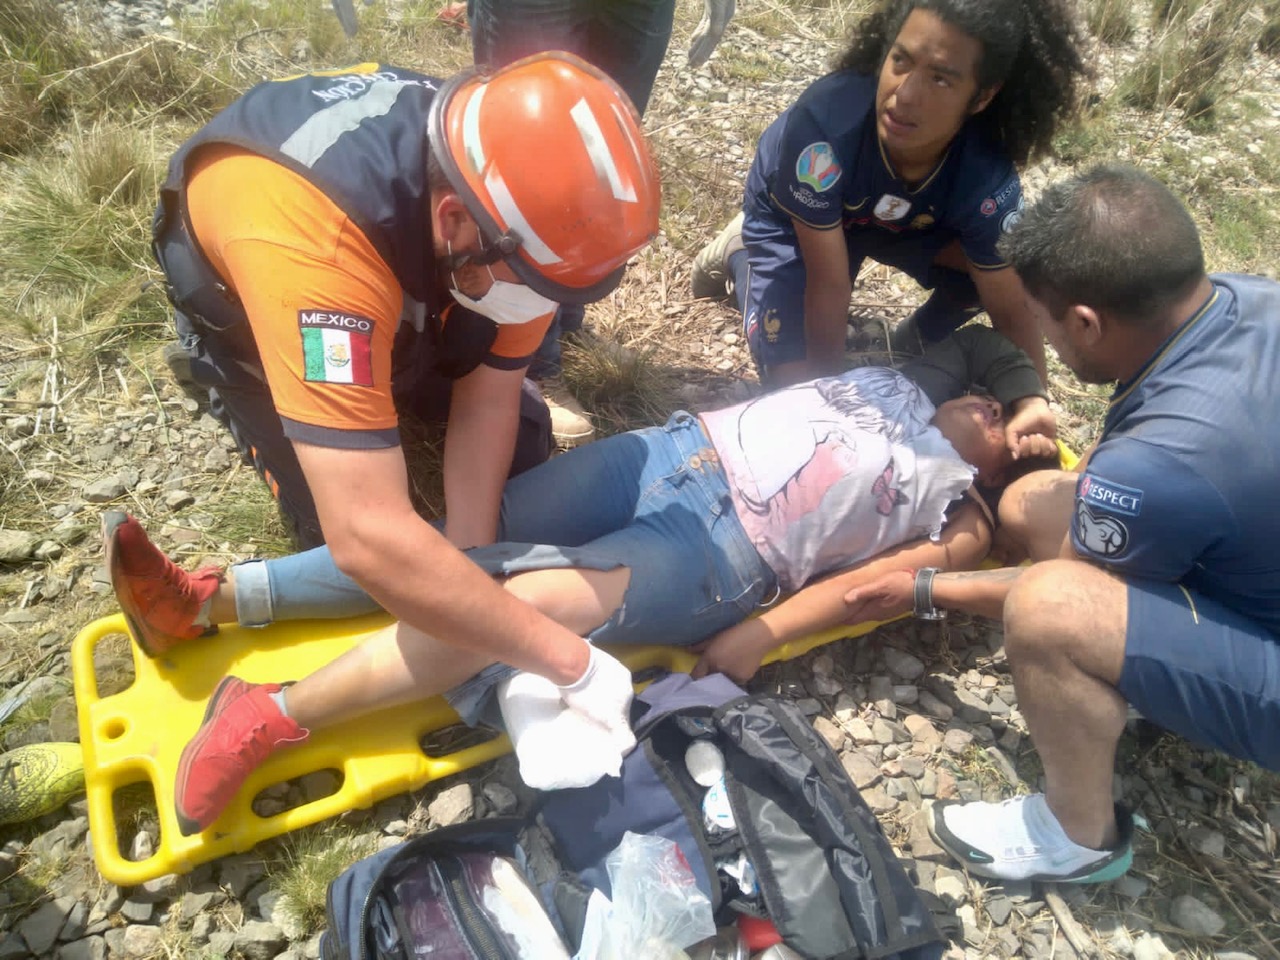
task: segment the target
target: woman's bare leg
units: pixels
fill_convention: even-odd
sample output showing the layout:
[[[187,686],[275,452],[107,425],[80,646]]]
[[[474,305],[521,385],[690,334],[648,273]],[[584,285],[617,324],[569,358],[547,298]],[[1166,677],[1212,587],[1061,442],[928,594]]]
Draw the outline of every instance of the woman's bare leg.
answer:
[[[316,729],[383,708],[423,700],[457,686],[492,662],[488,657],[444,643],[400,622],[384,628],[359,645],[285,690],[287,713],[303,728]],[[533,571],[508,578],[505,588],[573,631],[585,635],[608,620],[621,605],[631,574],[626,567],[608,571],[565,569]]]

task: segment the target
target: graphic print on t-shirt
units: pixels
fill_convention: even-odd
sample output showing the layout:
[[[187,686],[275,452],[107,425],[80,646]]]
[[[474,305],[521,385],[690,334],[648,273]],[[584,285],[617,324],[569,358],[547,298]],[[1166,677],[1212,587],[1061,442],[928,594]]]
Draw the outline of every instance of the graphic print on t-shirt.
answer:
[[[315,309],[305,309],[298,312],[303,351],[305,381],[372,386],[371,341],[375,323],[367,318],[339,312]]]
[[[931,422],[935,409],[917,385],[890,368],[866,367],[776,391],[736,406],[702,415],[730,482],[730,496],[745,531],[787,589],[796,589],[814,575],[871,556],[887,547],[922,536],[935,536],[943,521],[946,505],[972,483],[973,472]]]

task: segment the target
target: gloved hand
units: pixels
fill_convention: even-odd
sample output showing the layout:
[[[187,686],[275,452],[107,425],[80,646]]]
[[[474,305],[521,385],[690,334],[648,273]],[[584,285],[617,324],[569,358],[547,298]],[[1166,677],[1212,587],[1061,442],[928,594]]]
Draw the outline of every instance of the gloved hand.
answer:
[[[588,665],[583,675],[571,685],[557,687],[561,697],[570,708],[596,722],[608,730],[618,750],[624,755],[634,748],[636,740],[629,724],[629,710],[634,693],[630,670],[615,658],[592,645]]]
[[[722,38],[726,28],[736,9],[736,0],[705,0],[705,10],[702,18],[692,35],[688,55],[689,67],[696,69],[705,63]]]

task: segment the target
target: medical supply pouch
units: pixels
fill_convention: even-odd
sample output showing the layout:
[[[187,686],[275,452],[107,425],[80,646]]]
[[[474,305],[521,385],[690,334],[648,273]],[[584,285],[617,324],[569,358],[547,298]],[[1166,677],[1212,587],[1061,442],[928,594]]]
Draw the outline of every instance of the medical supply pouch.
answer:
[[[438,829],[358,861],[330,884],[326,903],[329,925],[320,942],[321,960],[406,960],[426,956],[440,960],[567,960],[572,955],[538,890],[519,837],[526,824],[518,818],[492,818]]]
[[[562,867],[609,895],[603,860],[627,831],[659,834],[678,843],[721,923],[732,922],[734,912],[768,917],[791,948],[808,958],[938,958],[946,946],[931,913],[892,850],[879,825],[834,753],[794,704],[778,698],[747,694],[721,675],[695,680],[673,673],[637,696],[642,715],[632,718],[639,745],[624,761],[621,778],[605,778],[590,787],[545,793],[539,819],[552,835]]]
[[[787,945],[809,959],[940,958],[945,945],[928,907],[894,854],[878,823],[832,751],[793,704],[774,697],[747,694],[722,675],[695,680],[673,673],[638,694],[632,720],[639,744],[624,760],[621,777],[607,777],[588,787],[544,792],[535,818],[493,818],[439,829],[355,863],[329,886],[329,929],[321,939],[321,960],[404,960],[429,955],[434,960],[503,960],[571,956],[580,944],[587,900],[593,888],[612,896],[605,860],[628,831],[674,840],[722,926],[744,913],[772,920]]]

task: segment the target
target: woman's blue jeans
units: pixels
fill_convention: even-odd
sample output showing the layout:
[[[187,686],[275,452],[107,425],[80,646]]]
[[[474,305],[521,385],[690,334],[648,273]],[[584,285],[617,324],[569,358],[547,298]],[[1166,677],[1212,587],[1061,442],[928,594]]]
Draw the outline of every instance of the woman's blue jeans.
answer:
[[[680,411],[666,425],[612,437],[574,449],[509,480],[504,492],[497,544],[467,552],[474,561],[493,575],[509,575],[530,570],[569,567],[612,569],[625,565],[631,573],[622,608],[590,635],[597,642],[691,644],[739,621],[776,592],[774,575],[751,544],[731,504],[726,477],[697,417]],[[379,609],[376,603],[335,565],[326,547],[281,558],[240,564],[235,567],[237,611],[242,625],[261,626],[276,620],[351,616]]]

